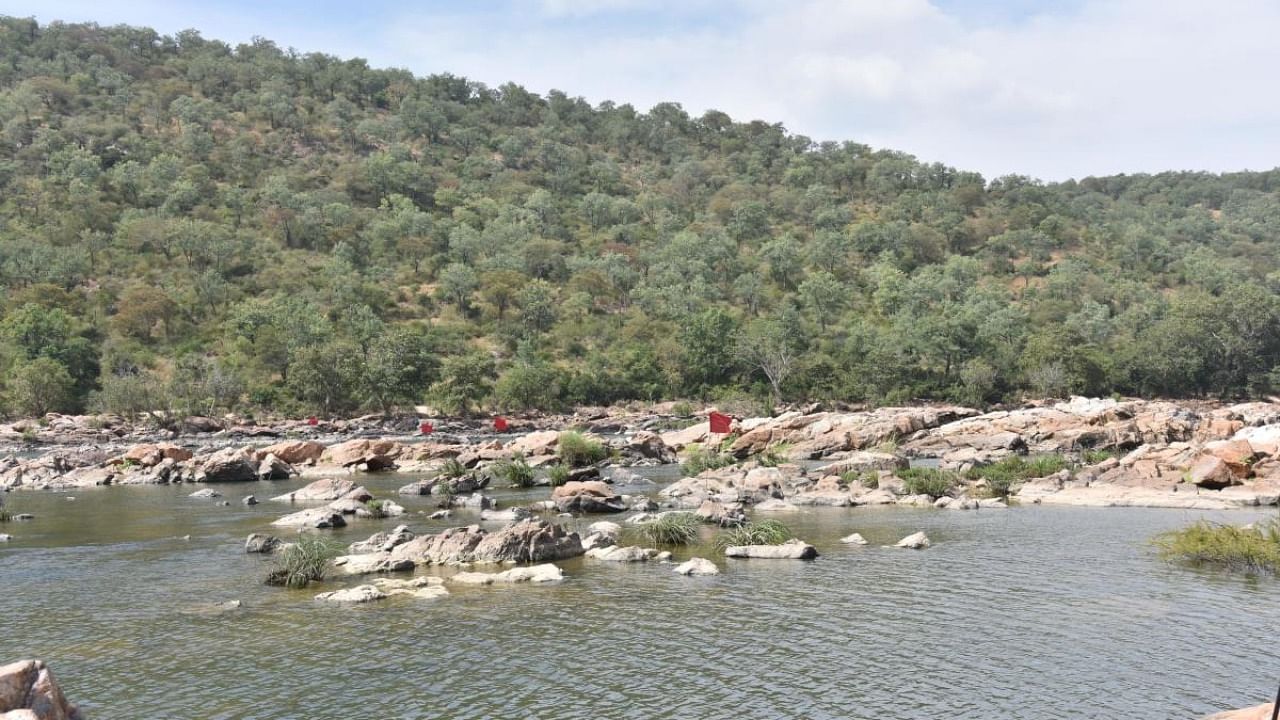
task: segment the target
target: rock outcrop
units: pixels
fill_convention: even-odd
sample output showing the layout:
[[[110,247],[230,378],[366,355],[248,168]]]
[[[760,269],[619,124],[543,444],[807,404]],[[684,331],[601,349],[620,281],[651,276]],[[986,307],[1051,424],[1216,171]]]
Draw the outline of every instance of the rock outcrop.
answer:
[[[608,484],[600,481],[571,481],[553,489],[552,498],[560,512],[603,513],[611,513],[622,512],[628,508],[620,496],[616,494]]]
[[[81,715],[77,707],[67,701],[51,671],[41,660],[23,660],[0,666],[0,718],[15,720],[79,720]]]
[[[793,539],[779,545],[762,545],[730,546],[725,548],[724,553],[726,557],[736,558],[765,559],[785,559],[810,560],[818,557],[818,553],[815,547],[802,541]]]

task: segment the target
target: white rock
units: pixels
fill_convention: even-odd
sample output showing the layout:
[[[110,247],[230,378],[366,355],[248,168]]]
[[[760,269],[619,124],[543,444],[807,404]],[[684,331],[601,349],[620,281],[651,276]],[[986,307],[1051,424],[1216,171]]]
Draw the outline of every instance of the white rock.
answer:
[[[447,582],[466,585],[484,585],[520,583],[524,582],[537,583],[559,581],[563,579],[563,572],[559,567],[553,564],[542,564],[528,567],[519,567],[498,573],[467,572],[457,573],[449,578]]]
[[[841,542],[846,544],[861,545],[867,545],[868,541],[859,533],[855,532],[845,537],[841,538]]]
[[[775,499],[770,499],[756,505],[754,509],[760,512],[797,512],[801,509],[794,504],[786,501]]]
[[[317,594],[314,599],[324,601],[350,603],[362,603],[385,599],[389,596],[381,591],[375,585],[362,585],[351,588]]]
[[[209,499],[222,497],[222,494],[212,489],[207,488],[196,491],[190,494],[188,497],[200,499]]]
[[[818,554],[814,546],[794,539],[779,545],[765,545],[729,546],[724,550],[726,557],[763,559],[791,559],[808,560],[816,558]]]
[[[633,546],[620,547],[614,546],[607,547],[596,547],[586,552],[586,557],[611,562],[644,562],[655,558],[659,553],[656,549]]]
[[[895,547],[911,549],[922,549],[930,547],[931,543],[925,532],[918,532],[904,538],[897,543]]]
[[[13,538],[13,536],[9,534],[0,534],[0,542],[10,542]]]
[[[693,558],[673,568],[675,572],[682,575],[691,576],[709,576],[721,574],[719,568],[711,561],[701,558]]]

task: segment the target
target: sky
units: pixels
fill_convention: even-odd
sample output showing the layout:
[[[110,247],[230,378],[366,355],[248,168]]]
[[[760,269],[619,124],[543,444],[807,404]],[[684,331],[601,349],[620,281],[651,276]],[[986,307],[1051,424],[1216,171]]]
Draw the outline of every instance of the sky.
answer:
[[[0,13],[54,20],[147,25],[167,34],[194,27],[205,37],[239,43],[260,35],[297,50],[367,58],[375,66],[405,67],[419,74],[450,72],[495,86],[512,80],[539,94],[555,88],[595,103],[610,100],[646,109],[661,101],[679,102],[693,116],[714,108],[743,121],[761,119],[818,140],[852,140],[995,176],[1019,173],[1051,181],[1095,175],[1172,170],[1262,170],[1280,166],[1280,93],[1274,92],[1273,70],[1280,66],[1280,2],[1273,0],[466,0],[407,1],[264,0],[0,0]]]

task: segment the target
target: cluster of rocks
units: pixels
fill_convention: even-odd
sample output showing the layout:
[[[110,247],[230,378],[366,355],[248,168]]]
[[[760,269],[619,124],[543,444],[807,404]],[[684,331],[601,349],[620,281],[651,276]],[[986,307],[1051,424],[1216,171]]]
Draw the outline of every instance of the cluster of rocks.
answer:
[[[76,706],[68,702],[49,668],[41,660],[23,660],[0,666],[0,718],[7,720],[79,720],[81,714]]]

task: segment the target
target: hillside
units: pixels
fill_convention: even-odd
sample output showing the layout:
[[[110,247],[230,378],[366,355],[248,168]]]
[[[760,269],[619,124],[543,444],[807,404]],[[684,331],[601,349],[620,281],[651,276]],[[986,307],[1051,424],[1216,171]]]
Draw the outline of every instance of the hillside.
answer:
[[[776,124],[735,122],[719,111],[692,118],[674,103],[643,110],[607,102],[596,107],[558,91],[541,97],[513,84],[492,88],[447,74],[423,77],[320,54],[297,54],[264,40],[234,48],[189,31],[170,38],[142,28],[52,24],[0,17],[0,365],[5,411],[17,415],[81,409],[346,413],[429,401],[448,412],[483,407],[512,410],[676,397],[758,401],[808,399],[882,402],[932,398],[980,405],[1026,394],[1257,395],[1280,388],[1280,173],[1122,175],[1049,185],[1018,176],[993,179],[850,142],[817,144]]]

